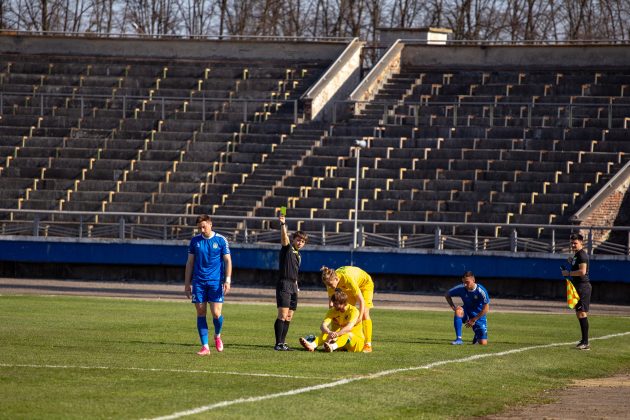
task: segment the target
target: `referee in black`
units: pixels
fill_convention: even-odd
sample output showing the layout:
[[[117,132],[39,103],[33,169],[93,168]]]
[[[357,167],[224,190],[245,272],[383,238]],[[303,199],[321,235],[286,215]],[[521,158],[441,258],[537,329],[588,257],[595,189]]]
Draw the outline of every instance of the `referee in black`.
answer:
[[[579,234],[571,234],[570,239],[571,248],[575,253],[568,261],[571,265],[570,270],[563,270],[562,274],[566,277],[571,276],[577,292],[579,296],[579,300],[575,307],[576,315],[579,321],[582,337],[576,348],[580,350],[590,350],[589,341],[589,329],[588,314],[591,296],[592,288],[589,277],[589,258],[588,254],[584,248],[584,240],[583,235]]]
[[[308,237],[306,233],[301,231],[295,231],[290,241],[286,226],[285,215],[281,214],[279,217],[280,224],[281,242],[282,247],[279,256],[279,269],[276,287],[277,317],[274,326],[276,344],[273,350],[280,351],[287,351],[291,350],[286,343],[286,338],[290,323],[294,313],[297,308],[298,298],[298,276],[301,259],[299,252],[307,243]]]

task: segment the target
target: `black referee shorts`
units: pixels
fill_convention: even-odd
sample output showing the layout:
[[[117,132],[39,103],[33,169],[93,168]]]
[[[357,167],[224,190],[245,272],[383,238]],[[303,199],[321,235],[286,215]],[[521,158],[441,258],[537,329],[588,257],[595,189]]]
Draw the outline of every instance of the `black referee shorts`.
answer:
[[[575,307],[575,312],[589,312],[590,301],[591,299],[592,286],[590,282],[582,282],[575,285],[578,294],[580,298],[578,302]]]
[[[293,311],[297,310],[298,298],[298,292],[297,283],[292,280],[283,280],[278,281],[276,288],[276,300],[278,308],[288,308]]]

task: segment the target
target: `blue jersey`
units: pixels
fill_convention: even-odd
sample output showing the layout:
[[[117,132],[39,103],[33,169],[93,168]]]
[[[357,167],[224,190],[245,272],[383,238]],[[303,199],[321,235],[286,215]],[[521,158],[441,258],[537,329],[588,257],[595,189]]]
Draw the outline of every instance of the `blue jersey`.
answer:
[[[224,276],[224,267],[223,256],[230,254],[229,246],[226,238],[215,232],[212,237],[206,238],[201,234],[195,236],[191,239],[188,250],[188,254],[195,255],[192,279],[193,283],[198,281],[218,283],[222,281]]]
[[[475,290],[469,292],[464,285],[462,284],[454,287],[449,290],[448,295],[455,298],[457,296],[461,298],[463,302],[463,308],[466,315],[469,318],[477,316],[482,310],[484,306],[490,302],[490,298],[486,289],[481,284],[476,284]],[[485,319],[485,315],[479,319]]]

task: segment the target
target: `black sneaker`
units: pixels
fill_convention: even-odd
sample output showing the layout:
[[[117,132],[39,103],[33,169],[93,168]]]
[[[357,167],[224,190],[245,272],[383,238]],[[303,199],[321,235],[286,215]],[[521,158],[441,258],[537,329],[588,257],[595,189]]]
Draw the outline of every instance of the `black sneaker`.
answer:
[[[281,343],[274,345],[274,350],[277,351],[284,351],[283,344]]]
[[[286,344],[288,343],[282,343],[281,346],[282,346],[282,350],[285,351],[292,351],[292,349]]]
[[[580,342],[576,347],[576,349],[581,350],[590,350],[590,347],[588,343],[586,343]]]

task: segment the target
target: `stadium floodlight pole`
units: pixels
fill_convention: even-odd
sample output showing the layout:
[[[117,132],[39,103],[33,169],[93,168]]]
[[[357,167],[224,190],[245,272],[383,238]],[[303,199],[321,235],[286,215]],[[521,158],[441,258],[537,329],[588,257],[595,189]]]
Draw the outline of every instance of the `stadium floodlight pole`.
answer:
[[[359,187],[360,165],[360,154],[361,148],[367,147],[367,142],[364,140],[355,140],[356,162],[355,189],[355,205],[354,218],[353,241],[353,249],[356,249],[358,246],[358,219],[359,197]]]

